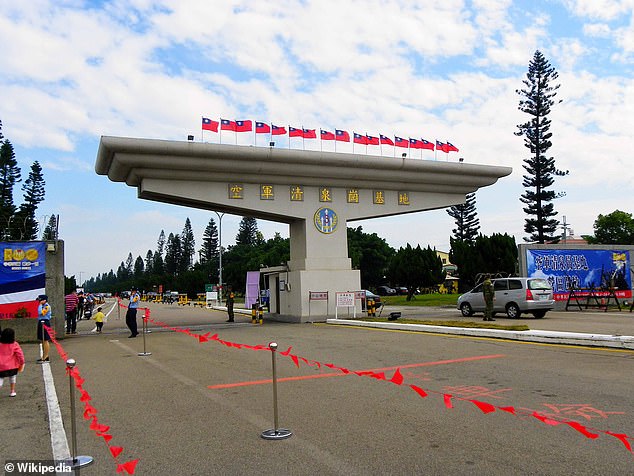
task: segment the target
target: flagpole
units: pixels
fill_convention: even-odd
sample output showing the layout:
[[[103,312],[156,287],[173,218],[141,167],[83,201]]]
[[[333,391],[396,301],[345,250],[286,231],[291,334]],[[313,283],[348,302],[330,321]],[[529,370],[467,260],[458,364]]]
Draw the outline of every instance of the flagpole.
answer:
[[[235,125],[234,130],[235,142],[236,147],[237,145],[237,122],[234,118],[234,123]]]
[[[290,131],[290,125],[287,126],[288,130],[288,148],[290,151],[290,138],[291,140]]]

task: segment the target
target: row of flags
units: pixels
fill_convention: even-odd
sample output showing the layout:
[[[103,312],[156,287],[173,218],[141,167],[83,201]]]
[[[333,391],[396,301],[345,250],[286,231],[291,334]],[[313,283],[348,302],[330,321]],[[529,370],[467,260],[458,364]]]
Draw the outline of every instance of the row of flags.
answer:
[[[275,136],[288,134],[289,138],[295,137],[306,139],[320,139],[324,141],[330,141],[351,142],[351,137],[348,131],[335,129],[334,132],[322,129],[318,131],[313,129],[278,126],[263,122],[247,120],[234,120],[222,119],[216,121],[202,116],[202,130],[217,132],[221,131],[246,132],[254,132],[258,134],[268,134]],[[370,145],[387,145],[395,147],[426,150],[437,150],[447,153],[460,151],[453,143],[436,140],[435,143],[424,139],[404,138],[396,136],[392,138],[381,134],[375,136],[353,132],[352,139],[353,144]]]

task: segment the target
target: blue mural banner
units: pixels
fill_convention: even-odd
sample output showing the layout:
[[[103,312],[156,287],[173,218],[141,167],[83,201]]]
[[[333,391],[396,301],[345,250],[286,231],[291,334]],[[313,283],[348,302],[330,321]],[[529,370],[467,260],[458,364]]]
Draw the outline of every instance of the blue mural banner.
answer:
[[[571,289],[580,290],[605,290],[606,295],[609,288],[615,289],[615,295],[620,298],[632,298],[632,282],[630,272],[630,258],[629,251],[621,250],[565,249],[527,249],[527,273],[529,277],[537,277],[546,279],[551,283],[556,300],[567,300]]]
[[[24,309],[27,317],[36,317],[37,304],[36,297],[45,292],[45,259],[46,255],[45,242],[5,242],[0,244],[0,251],[2,258],[2,264],[0,268],[0,318],[12,318],[18,309]]]

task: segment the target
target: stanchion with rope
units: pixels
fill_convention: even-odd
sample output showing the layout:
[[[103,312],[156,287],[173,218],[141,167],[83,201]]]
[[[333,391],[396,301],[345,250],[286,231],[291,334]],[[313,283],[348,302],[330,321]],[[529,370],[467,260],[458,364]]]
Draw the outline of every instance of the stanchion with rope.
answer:
[[[151,355],[151,352],[147,352],[146,349],[146,334],[148,333],[147,328],[147,321],[149,310],[148,308],[144,308],[144,315],[142,319],[143,327],[142,325],[143,347],[143,352],[139,352],[137,356],[147,356]]]
[[[75,366],[77,362],[73,359],[67,359],[66,364],[67,372],[69,376],[70,386],[70,399],[71,421],[72,454],[72,458],[64,461],[64,464],[74,469],[89,465],[93,462],[93,458],[89,456],[77,456],[76,418],[75,413],[75,393],[71,371]]]
[[[272,341],[269,345],[272,356],[272,372],[273,380],[272,378],[273,394],[274,416],[274,428],[262,432],[261,436],[263,439],[278,440],[289,438],[292,434],[291,430],[278,428],[278,418],[277,395],[277,386],[276,363],[276,356],[278,344]]]

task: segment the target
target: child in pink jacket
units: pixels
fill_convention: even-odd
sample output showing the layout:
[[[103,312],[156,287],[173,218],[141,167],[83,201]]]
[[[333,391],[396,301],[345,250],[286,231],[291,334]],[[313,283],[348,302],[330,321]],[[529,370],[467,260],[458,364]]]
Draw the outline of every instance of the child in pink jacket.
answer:
[[[23,352],[19,344],[15,340],[15,333],[13,329],[9,328],[4,328],[0,335],[0,388],[3,386],[4,380],[7,376],[10,380],[10,397],[16,397],[15,386],[18,372],[21,372],[24,368],[25,361]]]

